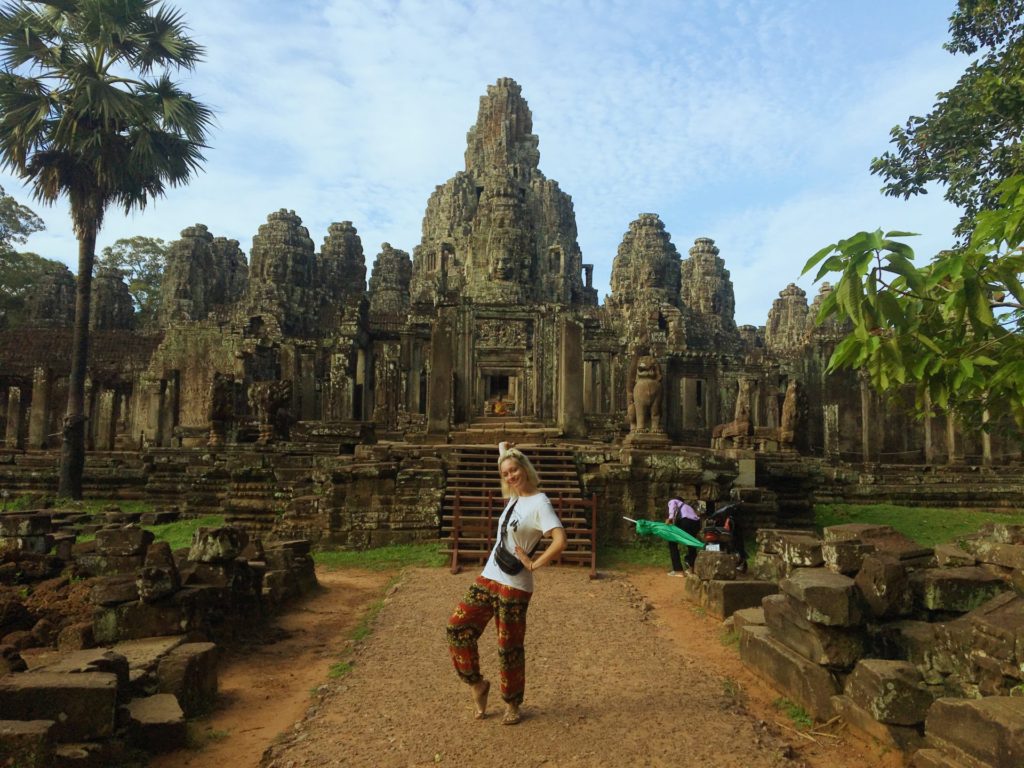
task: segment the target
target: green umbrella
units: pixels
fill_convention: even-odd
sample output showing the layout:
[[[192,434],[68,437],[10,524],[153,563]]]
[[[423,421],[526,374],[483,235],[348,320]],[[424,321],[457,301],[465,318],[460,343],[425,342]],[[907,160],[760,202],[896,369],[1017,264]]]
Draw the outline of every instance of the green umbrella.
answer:
[[[674,525],[657,521],[643,520],[634,520],[627,517],[623,518],[635,524],[637,535],[654,535],[666,540],[697,548],[704,548],[705,544],[688,533]]]

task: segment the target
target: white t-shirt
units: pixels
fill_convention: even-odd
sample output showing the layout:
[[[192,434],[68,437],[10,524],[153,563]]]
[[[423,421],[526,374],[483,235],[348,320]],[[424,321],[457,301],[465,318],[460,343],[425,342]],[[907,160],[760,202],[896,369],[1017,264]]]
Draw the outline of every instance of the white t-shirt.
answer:
[[[505,518],[514,502],[505,537],[505,548],[514,555],[516,544],[529,553],[546,532],[563,526],[545,493],[539,492],[530,496],[514,498],[509,501],[498,521],[498,539]],[[525,567],[516,575],[506,574],[497,564],[493,554],[499,543],[497,539],[482,573],[484,577],[505,585],[528,592],[533,592],[533,574]]]

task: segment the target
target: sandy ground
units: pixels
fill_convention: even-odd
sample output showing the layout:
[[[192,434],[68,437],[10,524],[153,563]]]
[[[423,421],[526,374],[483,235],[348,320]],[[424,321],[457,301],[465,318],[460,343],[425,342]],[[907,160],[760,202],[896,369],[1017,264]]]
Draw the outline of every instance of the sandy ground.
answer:
[[[838,723],[799,733],[790,719],[772,704],[779,696],[741,665],[735,644],[724,635],[721,624],[682,600],[682,582],[657,568],[606,574],[592,582],[583,569],[564,567],[539,571],[527,636],[527,688],[523,722],[514,728],[500,725],[501,700],[494,682],[487,720],[475,721],[469,691],[450,670],[444,633],[447,617],[477,573],[450,574],[444,569],[407,569],[387,588],[395,574],[355,571],[319,573],[324,588],[279,620],[280,640],[226,660],[221,674],[222,702],[215,713],[193,725],[199,747],[154,759],[152,766],[296,768],[300,766],[705,766],[717,768],[801,767],[812,768],[890,768],[901,764],[898,754],[880,752],[850,737]],[[363,614],[384,595],[384,603],[367,638],[353,645],[348,639]],[[496,639],[491,627],[480,640],[484,675],[497,677]],[[337,661],[351,661],[351,671],[331,680],[327,670]]]

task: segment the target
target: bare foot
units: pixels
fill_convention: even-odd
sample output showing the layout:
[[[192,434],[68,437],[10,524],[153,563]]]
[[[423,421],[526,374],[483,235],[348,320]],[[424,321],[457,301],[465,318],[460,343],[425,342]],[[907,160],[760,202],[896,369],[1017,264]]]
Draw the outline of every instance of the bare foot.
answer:
[[[484,719],[486,715],[487,702],[490,688],[490,681],[483,679],[477,683],[472,685],[473,697],[476,708],[475,719]]]
[[[503,725],[513,725],[518,724],[521,720],[521,714],[518,707],[507,703],[505,712],[500,723]]]

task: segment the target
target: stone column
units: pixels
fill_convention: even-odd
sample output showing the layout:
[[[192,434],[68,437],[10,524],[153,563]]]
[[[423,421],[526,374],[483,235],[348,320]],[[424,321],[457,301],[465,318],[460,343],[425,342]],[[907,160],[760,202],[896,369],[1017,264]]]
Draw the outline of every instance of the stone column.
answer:
[[[317,416],[315,411],[316,405],[316,389],[315,363],[312,353],[303,350],[299,358],[299,376],[298,389],[300,394],[299,413],[299,418],[305,421],[314,420]]]
[[[20,448],[19,437],[21,418],[21,403],[22,395],[20,387],[12,386],[8,390],[7,416],[5,442],[5,446],[9,448]]]
[[[559,425],[565,437],[583,437],[586,433],[586,427],[583,408],[583,333],[581,324],[565,316],[561,324],[559,364]]]
[[[28,448],[42,449],[47,447],[50,418],[51,418],[50,401],[51,375],[48,369],[40,367],[35,369],[33,375],[32,404],[29,425]]]
[[[956,463],[957,456],[956,455],[955,428],[955,418],[951,411],[946,413],[946,433],[947,455],[947,464],[951,465]]]
[[[115,393],[108,389],[104,389],[99,393],[96,411],[95,447],[98,450],[111,450],[113,446],[113,436],[115,428],[114,418],[115,414]]]
[[[144,445],[147,442],[160,446],[162,435],[160,429],[164,390],[161,381],[145,381],[142,386],[142,394],[145,399],[143,405],[145,416],[145,421],[142,432],[141,441]]]
[[[427,432],[433,434],[446,434],[450,427],[451,401],[451,385],[453,372],[452,325],[450,316],[446,313],[440,313],[431,333],[430,366],[427,411]]]
[[[838,404],[833,403],[823,405],[822,410],[823,432],[823,449],[825,457],[831,459],[838,458],[840,444],[839,437],[839,408]]]
[[[924,430],[924,459],[926,464],[930,464],[934,463],[934,450],[932,430],[932,418],[930,392],[925,388],[924,397],[924,402],[926,414],[923,420]]]
[[[990,413],[987,407],[982,412],[982,425],[983,427],[981,435],[982,447],[982,464],[987,467],[992,465],[992,457],[991,434],[987,428],[990,418]]]
[[[858,377],[860,386],[861,406],[861,423],[862,461],[866,463],[871,460],[870,446],[871,418],[871,396],[870,385],[866,375],[862,372]]]

